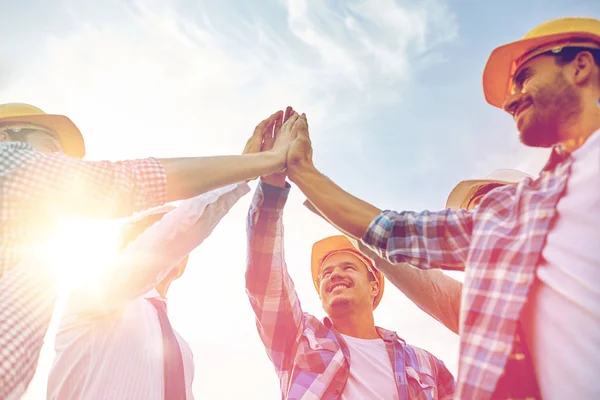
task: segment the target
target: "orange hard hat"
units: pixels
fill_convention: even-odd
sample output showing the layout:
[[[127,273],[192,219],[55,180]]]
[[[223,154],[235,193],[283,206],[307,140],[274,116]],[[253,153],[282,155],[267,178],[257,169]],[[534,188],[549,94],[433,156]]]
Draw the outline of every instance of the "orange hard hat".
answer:
[[[373,309],[377,307],[381,300],[384,290],[384,277],[382,273],[374,267],[372,261],[357,250],[346,236],[340,235],[336,235],[321,240],[315,243],[312,248],[311,263],[311,270],[313,282],[316,290],[319,292],[319,279],[320,271],[323,261],[329,256],[334,253],[342,252],[346,253],[350,253],[354,255],[365,264],[367,268],[379,283],[379,292],[374,300]]]
[[[594,48],[600,48],[600,20],[592,18],[574,17],[556,19],[543,23],[530,31],[520,40],[496,48],[490,55],[483,72],[483,88],[486,101],[491,105],[501,108],[509,92],[514,74],[520,65],[537,55],[550,50],[557,51],[566,46],[576,46]]]
[[[0,104],[0,124],[11,122],[36,124],[44,126],[52,130],[57,136],[65,153],[70,156],[78,158],[83,158],[85,154],[85,144],[81,133],[77,127],[68,117],[61,115],[46,114],[40,109],[32,105],[20,103],[11,103],[7,104]]]

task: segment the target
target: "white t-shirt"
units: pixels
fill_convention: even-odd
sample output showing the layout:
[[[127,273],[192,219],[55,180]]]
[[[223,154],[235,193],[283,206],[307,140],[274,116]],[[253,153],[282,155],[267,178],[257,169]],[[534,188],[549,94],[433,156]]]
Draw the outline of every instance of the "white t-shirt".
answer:
[[[396,384],[392,363],[389,356],[383,339],[362,339],[351,337],[346,335],[342,335],[348,345],[350,353],[350,372],[349,377],[340,400],[357,400],[376,399],[399,400],[398,390]]]
[[[542,397],[546,400],[581,399],[600,399],[600,380],[597,375],[600,370],[600,131],[596,131],[582,146],[571,154],[573,162],[565,193],[557,205],[557,213],[536,271],[536,277],[521,317]]]

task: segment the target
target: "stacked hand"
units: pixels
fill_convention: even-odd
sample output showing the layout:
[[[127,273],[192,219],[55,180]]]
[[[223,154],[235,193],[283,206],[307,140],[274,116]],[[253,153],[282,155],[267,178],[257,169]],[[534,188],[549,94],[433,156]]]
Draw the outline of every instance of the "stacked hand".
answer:
[[[255,129],[253,134],[246,144],[243,154],[247,154],[259,152],[270,152],[280,159],[282,167],[281,171],[261,178],[263,182],[275,186],[284,187],[287,174],[305,165],[312,165],[312,151],[305,114],[299,115],[291,107],[287,107],[285,111],[278,111],[260,123]]]

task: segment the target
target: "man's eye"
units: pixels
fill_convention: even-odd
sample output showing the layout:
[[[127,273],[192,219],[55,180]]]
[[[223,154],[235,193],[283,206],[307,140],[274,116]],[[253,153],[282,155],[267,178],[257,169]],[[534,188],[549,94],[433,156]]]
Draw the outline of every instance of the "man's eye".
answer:
[[[349,270],[355,270],[355,267],[351,265],[347,265],[346,267],[345,265],[345,270],[351,269]]]
[[[523,86],[526,82],[532,75],[530,72],[525,72],[518,77],[516,81],[516,86],[519,88],[517,89],[522,89]]]

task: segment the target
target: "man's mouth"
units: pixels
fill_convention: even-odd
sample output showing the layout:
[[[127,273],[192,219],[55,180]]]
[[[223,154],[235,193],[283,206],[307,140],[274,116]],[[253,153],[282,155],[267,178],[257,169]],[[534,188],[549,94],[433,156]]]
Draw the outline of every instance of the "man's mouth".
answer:
[[[350,287],[350,285],[346,283],[340,282],[338,282],[331,285],[330,286],[328,290],[329,293],[331,293],[337,290],[342,290]]]
[[[520,115],[521,115],[523,111],[527,110],[531,105],[532,103],[529,101],[525,101],[524,103],[519,106],[515,112],[514,117],[516,121]]]

